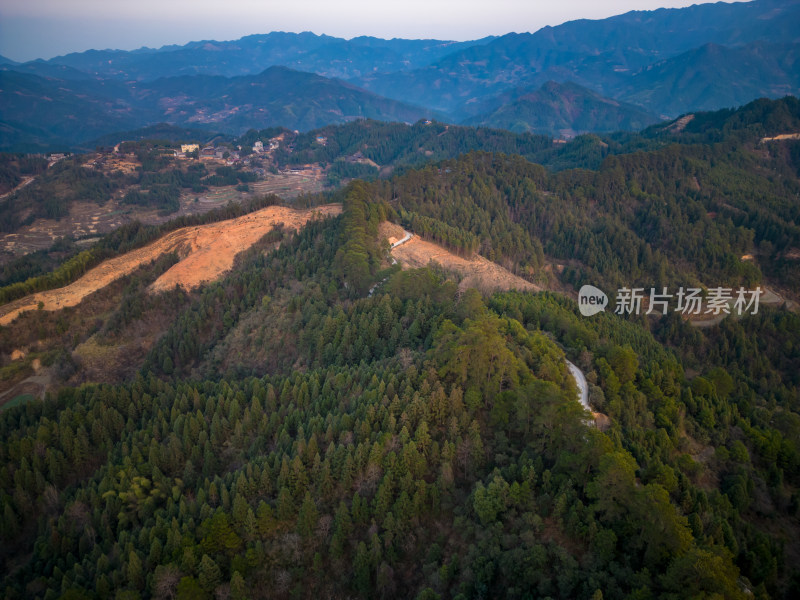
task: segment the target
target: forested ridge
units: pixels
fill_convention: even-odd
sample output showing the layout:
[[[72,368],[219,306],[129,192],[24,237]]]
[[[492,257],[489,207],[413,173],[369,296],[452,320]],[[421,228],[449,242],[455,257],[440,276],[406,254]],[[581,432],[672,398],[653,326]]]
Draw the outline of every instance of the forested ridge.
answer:
[[[739,109],[697,114],[636,133],[582,136],[568,143],[554,145],[543,136],[521,136],[495,130],[418,123],[413,126],[362,121],[295,136],[292,153],[280,148],[275,161],[297,163],[333,161],[332,169],[357,169],[352,175],[377,177],[378,171],[368,165],[344,160],[357,152],[380,165],[394,165],[396,174],[381,194],[395,209],[416,214],[418,232],[459,252],[473,248],[469,233],[480,237],[479,253],[521,273],[532,273],[544,263],[543,254],[567,263],[566,281],[578,287],[589,279],[612,288],[643,283],[648,287],[670,285],[755,285],[766,275],[796,295],[799,283],[794,255],[800,247],[799,204],[800,143],[796,139],[764,144],[764,137],[800,131],[800,100],[789,97],[779,101],[759,100]],[[741,260],[748,253],[757,255],[755,263]],[[425,166],[426,159],[447,159]],[[422,222],[425,217],[441,223]],[[324,136],[324,146],[315,141]]]
[[[548,262],[563,261],[563,285],[751,285],[769,280],[796,291],[789,249],[797,247],[796,165],[792,145],[758,147],[723,136],[719,142],[672,142],[604,158],[598,170],[551,171],[517,156],[477,152],[374,182],[355,182],[325,199],[343,200],[342,216],[310,223],[297,233],[277,229],[240,257],[227,277],[191,293],[151,296],[146,286],[170,259],[126,280],[119,305],[90,317],[77,306],[57,318],[88,321],[73,335],[63,333],[64,352],[52,360],[66,369],[87,339],[111,343],[157,312],[166,324],[127,380],[75,385],[0,412],[0,555],[4,598],[538,598],[793,598],[800,590],[800,368],[800,315],[784,308],[761,306],[758,313],[699,330],[674,314],[652,319],[622,318],[609,311],[585,319],[569,296],[549,292],[480,294],[435,265],[405,272],[390,262],[377,225],[389,218],[462,253],[477,252],[530,279],[540,278]],[[1,332],[4,354],[16,343],[48,347],[52,317],[33,310]],[[610,420],[603,431],[581,407],[565,357],[586,373],[592,407]],[[755,248],[758,264],[739,260]]]
[[[796,292],[798,288],[796,261],[789,256],[800,244],[800,207],[795,199],[800,190],[797,175],[780,155],[756,156],[744,148],[731,153],[728,148],[704,145],[671,145],[662,149],[605,158],[598,170],[570,170],[554,173],[516,156],[475,153],[431,167],[409,172],[391,182],[391,194],[399,208],[463,228],[481,238],[481,254],[506,265],[540,267],[543,255],[571,263],[564,278],[578,287],[585,282],[606,284],[611,289],[638,284],[653,287],[699,283],[708,286],[721,284],[749,286],[759,282],[766,273]],[[755,251],[758,255],[758,265],[740,258]]]
[[[359,120],[352,123],[324,128],[293,136],[293,149],[290,154],[284,146],[275,153],[278,164],[303,164],[311,162],[331,162],[359,152],[379,165],[418,166],[428,161],[452,157],[470,150],[479,150],[519,154],[528,156],[551,146],[551,140],[548,136],[513,133],[505,130],[480,127],[467,127],[448,125],[438,122],[422,121],[409,125],[368,120]],[[326,139],[324,146],[316,140],[321,137]]]
[[[360,119],[346,124],[328,126],[305,133],[296,133],[283,129],[251,130],[233,142],[247,149],[258,139],[264,140],[283,133],[285,143],[274,153],[276,163],[281,166],[316,162],[335,165],[358,153],[382,167],[389,166],[402,170],[450,158],[472,151],[481,151],[519,155],[555,170],[575,168],[598,168],[607,156],[659,149],[672,144],[690,145],[726,143],[727,148],[745,145],[754,148],[762,138],[800,130],[799,100],[791,95],[779,100],[757,100],[736,109],[691,113],[679,119],[651,126],[639,132],[622,132],[581,135],[565,143],[554,143],[551,137],[542,135],[520,134],[501,129],[448,125],[434,121],[421,121],[412,125]],[[378,172],[368,165],[348,163],[349,167],[364,167],[372,176]]]

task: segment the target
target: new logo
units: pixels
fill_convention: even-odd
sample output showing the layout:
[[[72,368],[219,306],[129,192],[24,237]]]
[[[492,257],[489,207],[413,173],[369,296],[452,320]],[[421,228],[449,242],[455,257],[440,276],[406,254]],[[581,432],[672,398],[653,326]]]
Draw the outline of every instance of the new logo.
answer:
[[[591,285],[584,285],[579,289],[578,298],[579,310],[583,316],[591,316],[603,311],[608,304],[608,297],[603,291]]]

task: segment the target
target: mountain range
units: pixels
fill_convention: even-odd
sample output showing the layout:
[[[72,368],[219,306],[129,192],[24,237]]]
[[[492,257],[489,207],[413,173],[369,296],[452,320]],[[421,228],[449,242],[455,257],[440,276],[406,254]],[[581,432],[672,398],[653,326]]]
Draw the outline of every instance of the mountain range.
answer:
[[[572,82],[560,83],[549,81],[537,90],[517,88],[501,95],[500,106],[490,112],[465,120],[466,125],[481,125],[510,130],[519,133],[555,134],[572,138],[576,133],[627,130],[639,130],[659,121],[657,116],[634,105],[610,99]]]
[[[548,81],[573,81],[605,95],[624,100],[653,86],[651,80],[635,76],[660,63],[678,57],[707,44],[737,47],[760,40],[775,44],[796,44],[800,41],[800,3],[796,0],[757,0],[753,2],[703,4],[681,9],[661,9],[653,11],[635,11],[602,20],[577,20],[555,27],[546,27],[534,33],[510,33],[486,44],[478,45],[456,52],[424,68],[405,72],[375,75],[358,81],[363,86],[379,94],[390,96],[401,92],[404,100],[460,115],[475,115],[473,107],[481,100],[515,87],[541,85]],[[719,106],[727,106],[740,82],[727,80],[724,73],[716,74],[716,64],[709,70],[710,82],[720,86]],[[695,71],[707,67],[707,55],[690,55],[694,60],[683,60],[683,75],[688,86]],[[665,113],[664,99],[658,98],[644,108]],[[799,81],[790,74],[772,74],[791,81],[796,91]],[[677,113],[695,109],[693,105],[685,105]],[[780,54],[785,49],[772,47],[769,51]],[[737,61],[735,56],[724,56],[726,61]],[[769,95],[769,90],[760,90],[762,95]]]
[[[93,50],[56,57],[47,61],[37,60],[25,64],[31,68],[46,68],[53,65],[66,66],[95,76],[144,81],[175,75],[219,75],[227,77],[256,74],[271,66],[284,66],[325,76],[347,79],[368,75],[374,71],[389,72],[408,70],[425,66],[455,52],[491,41],[492,37],[466,42],[431,40],[385,39],[363,36],[349,40],[306,32],[300,33],[272,32],[267,34],[252,35],[231,41],[206,41],[192,42],[182,46],[167,46],[157,49],[144,48],[130,52],[118,50]]]
[[[752,2],[704,4],[686,8],[636,11],[601,20],[579,20],[529,33],[514,33],[465,42],[358,37],[349,40],[310,33],[273,32],[232,41],[199,41],[180,46],[133,50],[93,50],[19,64],[0,56],[0,150],[30,150],[71,146],[117,131],[134,129],[161,122],[238,134],[250,128],[277,126],[306,130],[363,117],[408,122],[430,117],[451,123],[479,124],[568,137],[579,132],[637,128],[691,111],[737,106],[759,97],[777,97],[800,93],[800,0],[756,0]]]
[[[116,131],[131,129],[165,121],[173,124],[239,133],[250,128],[261,128],[280,123],[294,129],[306,130],[360,118],[370,118],[391,121],[414,121],[433,115],[432,111],[382,97],[342,81],[276,66],[255,75],[231,77],[204,75],[170,77],[148,82],[125,83],[114,79],[61,80],[12,71],[0,71],[0,97],[4,115],[2,148],[21,143],[25,138],[47,140],[47,131],[54,141],[68,140],[76,144]]]

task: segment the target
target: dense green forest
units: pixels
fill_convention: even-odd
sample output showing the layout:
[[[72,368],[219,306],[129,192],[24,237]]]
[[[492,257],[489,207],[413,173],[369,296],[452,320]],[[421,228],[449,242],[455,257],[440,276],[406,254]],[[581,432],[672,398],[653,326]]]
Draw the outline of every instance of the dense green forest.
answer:
[[[313,224],[271,253],[251,252],[229,278],[204,290],[175,323],[130,385],[83,387],[3,412],[3,534],[6,540],[6,597],[211,597],[215,592],[241,598],[318,595],[459,597],[547,595],[553,597],[695,596],[715,592],[736,599],[750,589],[761,597],[777,594],[796,575],[789,562],[798,512],[797,373],[799,320],[795,314],[768,310],[758,317],[729,322],[721,332],[677,334],[683,322],[667,323],[657,336],[611,315],[583,321],[571,300],[551,295],[501,294],[485,300],[472,291],[459,296],[455,284],[428,270],[395,273],[372,298],[351,292],[376,244],[363,247],[374,211],[356,186],[342,219]],[[605,434],[588,426],[563,361],[565,351],[588,371],[594,404],[613,419]],[[721,349],[750,330],[771,330],[785,349],[756,348],[758,367]],[[237,344],[245,356],[258,349],[267,356],[251,365],[220,363],[215,345],[227,356]],[[693,351],[702,357],[703,376],[686,377]],[[251,350],[234,340],[247,333]],[[774,537],[779,522],[788,535]]]
[[[467,230],[481,238],[480,254],[511,268],[540,267],[543,253],[568,264],[564,279],[577,287],[584,283],[604,284],[609,290],[638,284],[653,287],[694,284],[754,286],[765,273],[795,293],[800,292],[800,273],[794,253],[800,246],[800,185],[797,168],[783,146],[763,147],[757,155],[746,147],[734,147],[729,142],[717,144],[670,145],[658,150],[607,157],[597,170],[571,169],[555,173],[517,156],[476,153],[401,175],[382,189],[386,198],[395,198],[397,207]],[[759,263],[742,260],[742,256],[756,252]],[[788,152],[796,152],[799,142],[791,142]]]
[[[257,139],[265,140],[282,132],[287,140],[275,151],[275,160],[280,166],[303,164],[315,162],[332,163],[337,159],[353,155],[359,152],[365,157],[382,166],[419,166],[425,163],[453,157],[472,150],[511,153],[529,156],[552,146],[551,138],[544,136],[522,135],[503,130],[478,127],[463,127],[434,122],[420,121],[413,125],[398,123],[389,123],[367,119],[360,119],[347,124],[326,127],[306,133],[295,134],[285,130],[268,129],[261,132],[252,131],[233,143],[250,144]],[[317,142],[318,138],[325,138],[324,144]]]
[[[190,293],[149,294],[146,286],[175,259],[169,257],[118,283],[114,296],[58,313],[30,312],[0,331],[3,355],[24,342],[41,349],[58,335],[65,346],[48,360],[63,373],[78,368],[73,350],[87,339],[113,345],[157,315],[158,338],[119,382],[74,385],[0,412],[0,557],[4,598],[442,598],[794,598],[800,591],[800,315],[783,307],[760,306],[759,312],[700,330],[674,314],[648,319],[602,313],[586,319],[567,295],[552,292],[480,294],[437,266],[403,271],[389,260],[377,226],[387,218],[466,255],[476,252],[529,279],[539,281],[546,264],[561,260],[563,285],[749,285],[770,282],[798,291],[790,250],[798,247],[797,152],[792,142],[762,146],[752,140],[786,126],[787,118],[746,136],[747,115],[734,113],[675,135],[709,136],[739,120],[717,140],[656,141],[633,152],[606,155],[597,169],[549,170],[517,156],[480,151],[373,182],[355,182],[327,196],[307,197],[302,202],[343,201],[343,215],[291,232],[278,228],[240,257],[226,278]],[[586,374],[592,408],[609,419],[603,429],[582,409],[565,358]],[[143,228],[107,237],[109,247],[120,252],[162,232]],[[797,118],[796,105],[776,101],[775,112]],[[739,259],[756,249],[758,263]]]

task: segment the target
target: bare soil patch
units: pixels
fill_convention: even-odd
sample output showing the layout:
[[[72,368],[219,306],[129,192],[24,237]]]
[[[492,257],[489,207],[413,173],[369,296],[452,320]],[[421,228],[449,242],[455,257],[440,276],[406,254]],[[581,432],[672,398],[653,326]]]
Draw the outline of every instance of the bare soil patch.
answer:
[[[50,381],[49,375],[37,375],[31,376],[16,384],[11,386],[8,390],[0,394],[0,407],[12,402],[20,396],[29,395],[35,398],[43,398],[48,385]]]
[[[795,140],[800,139],[800,133],[789,133],[787,134],[782,134],[772,137],[765,137],[760,140],[761,143],[771,142],[772,141]]]
[[[688,114],[678,119],[671,125],[667,129],[675,133],[683,131],[690,121],[694,119],[694,114]]]
[[[448,250],[441,246],[415,236],[408,241],[392,249],[390,254],[405,268],[425,268],[431,261],[440,265],[447,270],[457,273],[462,279],[460,286],[463,290],[472,287],[487,291],[504,290],[541,291],[542,288],[523,279],[497,264],[479,255],[472,258],[464,258]],[[402,228],[393,224],[385,223],[381,225],[380,233],[392,243],[401,240],[405,234]]]
[[[379,235],[384,238],[392,245],[403,238],[406,234],[405,230],[400,225],[386,221],[379,225]]]
[[[162,291],[178,285],[186,289],[196,288],[206,282],[218,279],[222,274],[230,269],[237,254],[249,248],[274,227],[280,224],[287,228],[296,230],[302,227],[309,219],[325,217],[341,213],[341,206],[337,204],[321,206],[311,210],[299,211],[283,207],[271,207],[228,221],[180,230],[180,240],[168,241],[187,255],[155,281],[151,287],[152,291]]]
[[[207,225],[183,228],[172,232],[144,247],[105,261],[68,286],[31,295],[0,307],[0,325],[8,325],[22,312],[38,308],[40,304],[43,310],[53,311],[78,304],[88,295],[129,274],[140,266],[153,260],[166,253],[175,252],[182,260],[166,272],[153,284],[152,289],[158,291],[172,288],[177,284],[189,290],[209,281],[215,280],[232,267],[234,258],[239,252],[246,250],[278,224],[290,229],[300,229],[309,219],[325,217],[341,213],[341,206],[337,204],[300,211],[284,207],[272,206],[238,218]]]

